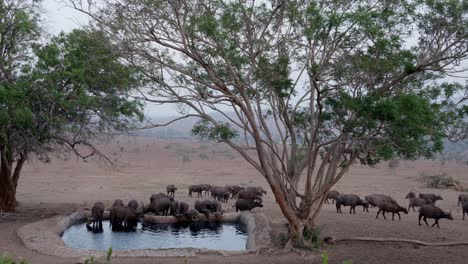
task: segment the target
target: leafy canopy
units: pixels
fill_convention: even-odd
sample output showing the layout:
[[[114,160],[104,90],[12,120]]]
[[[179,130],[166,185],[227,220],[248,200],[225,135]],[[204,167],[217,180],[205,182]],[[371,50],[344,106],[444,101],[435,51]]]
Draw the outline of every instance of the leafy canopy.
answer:
[[[129,99],[131,92],[140,84],[137,72],[132,68],[120,63],[119,54],[109,48],[106,38],[98,32],[83,30],[75,30],[68,34],[63,33],[53,38],[45,45],[30,43],[31,55],[27,61],[17,62],[11,72],[13,81],[0,81],[0,137],[0,145],[8,146],[9,152],[13,155],[24,155],[30,152],[42,155],[56,148],[87,146],[94,155],[97,150],[92,147],[91,140],[103,135],[125,130],[130,128],[132,121],[142,119],[141,103]]]

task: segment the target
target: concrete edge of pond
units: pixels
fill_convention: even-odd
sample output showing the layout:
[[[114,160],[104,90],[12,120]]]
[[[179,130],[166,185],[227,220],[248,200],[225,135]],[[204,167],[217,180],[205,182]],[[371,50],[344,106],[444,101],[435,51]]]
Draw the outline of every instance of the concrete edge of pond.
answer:
[[[92,256],[96,258],[105,258],[106,251],[90,250],[80,250],[71,248],[66,246],[61,238],[64,231],[72,225],[81,223],[89,216],[89,212],[81,209],[68,216],[56,216],[25,225],[18,229],[17,234],[27,248],[43,254],[65,258],[75,258],[83,260]],[[239,251],[217,250],[189,248],[159,249],[135,250],[115,250],[112,254],[113,257],[191,257],[197,254],[219,254],[225,256],[247,254],[257,252],[261,249],[269,246],[271,229],[268,218],[259,210],[254,210],[252,213],[248,212],[243,212],[237,215],[239,221],[247,226],[248,235],[247,239],[246,250]]]

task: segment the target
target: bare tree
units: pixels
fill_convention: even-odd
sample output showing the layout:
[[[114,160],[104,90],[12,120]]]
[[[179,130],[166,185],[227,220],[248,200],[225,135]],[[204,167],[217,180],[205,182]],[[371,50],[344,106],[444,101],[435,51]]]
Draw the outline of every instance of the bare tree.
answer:
[[[444,125],[453,125],[460,117],[443,124],[440,96],[429,93],[430,87],[438,91],[442,89],[437,80],[449,74],[459,72],[459,62],[467,57],[467,15],[461,0],[444,4],[420,1],[203,1],[147,1],[125,0],[86,2],[71,0],[71,5],[93,17],[94,26],[108,35],[125,56],[128,63],[138,66],[149,82],[138,98],[158,104],[177,104],[183,117],[196,115],[202,120],[192,129],[194,134],[228,144],[265,177],[283,213],[292,228],[289,247],[294,240],[305,244],[304,230],[313,227],[327,192],[357,162],[369,165],[394,158],[412,159],[423,156],[428,157],[442,148],[442,138],[447,135]],[[255,143],[249,146],[233,139],[242,135]],[[220,114],[227,122],[216,120]],[[466,86],[458,86],[458,90],[466,90]]]

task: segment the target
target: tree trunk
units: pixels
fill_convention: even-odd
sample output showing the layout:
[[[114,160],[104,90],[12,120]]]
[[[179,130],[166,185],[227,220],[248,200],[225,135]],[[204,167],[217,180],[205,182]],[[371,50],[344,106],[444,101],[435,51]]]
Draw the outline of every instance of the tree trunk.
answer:
[[[13,184],[11,176],[11,171],[6,168],[2,168],[0,171],[0,211],[4,211],[11,212],[15,210],[16,204],[16,191]]]
[[[17,192],[16,191],[18,184],[19,177],[23,166],[26,160],[27,160],[26,155],[21,155],[18,161],[17,161],[15,169],[12,176],[12,181],[15,192]]]
[[[302,206],[296,210],[296,208],[292,208],[293,206],[286,201],[285,197],[289,195],[294,196],[293,198],[295,201],[296,196],[292,193],[283,194],[283,192],[278,186],[270,185],[280,208],[283,214],[286,218],[289,224],[290,229],[289,230],[289,240],[285,247],[289,247],[297,246],[301,247],[305,246],[311,241],[307,242],[304,236],[304,229],[308,229],[311,230],[314,226],[309,217],[310,208],[314,205],[312,204],[307,207]]]

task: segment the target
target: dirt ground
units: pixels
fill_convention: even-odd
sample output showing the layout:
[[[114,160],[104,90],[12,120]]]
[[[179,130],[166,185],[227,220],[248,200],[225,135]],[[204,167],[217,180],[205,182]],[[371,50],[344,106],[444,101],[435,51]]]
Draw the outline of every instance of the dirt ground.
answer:
[[[33,162],[25,166],[18,188],[18,200],[21,204],[15,214],[0,214],[0,254],[6,253],[18,259],[25,258],[30,263],[76,263],[76,260],[51,257],[28,250],[16,236],[16,230],[25,224],[58,214],[69,214],[81,206],[88,207],[96,201],[103,201],[108,205],[115,199],[135,199],[146,203],[151,193],[164,192],[166,184],[175,184],[179,189],[176,193],[176,199],[194,202],[187,197],[188,184],[207,183],[214,185],[239,184],[268,187],[266,182],[259,173],[227,146],[189,141],[170,141],[153,138],[125,138],[113,141],[103,147],[112,159],[118,160],[120,171],[114,171],[97,161],[82,162],[71,156],[52,157],[50,164]],[[370,209],[368,213],[362,212],[359,206],[355,215],[350,215],[346,207],[343,214],[337,214],[334,205],[325,205],[318,220],[322,236],[350,237],[354,236],[407,238],[433,242],[468,240],[468,220],[463,221],[461,208],[457,207],[458,192],[451,190],[435,190],[423,188],[418,179],[421,173],[445,173],[468,185],[468,166],[450,161],[443,165],[438,161],[401,162],[398,168],[391,170],[385,163],[374,168],[354,166],[334,188],[343,193],[353,193],[363,196],[373,193],[391,194],[400,204],[407,206],[408,202],[404,197],[411,190],[418,192],[434,192],[442,195],[444,199],[437,204],[446,211],[451,210],[455,221],[440,220],[440,229],[417,225],[417,212],[412,211],[407,215],[402,215],[402,221],[375,219],[376,209]],[[329,252],[330,263],[340,263],[349,259],[356,263],[465,263],[468,258],[468,246],[436,247],[427,247],[398,243],[345,242],[334,245],[325,245],[320,249]],[[202,255],[188,259],[189,263],[320,263],[319,252],[312,251],[304,255],[294,253],[273,255],[269,252],[239,256],[226,257],[215,255]],[[272,219],[274,230],[283,231],[284,218],[269,191],[262,210]],[[139,258],[133,259],[115,258],[111,263],[184,263],[184,258]],[[233,200],[224,205],[226,210],[232,210]]]

